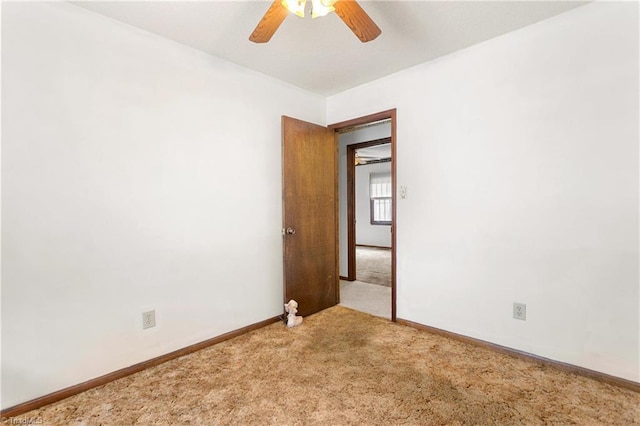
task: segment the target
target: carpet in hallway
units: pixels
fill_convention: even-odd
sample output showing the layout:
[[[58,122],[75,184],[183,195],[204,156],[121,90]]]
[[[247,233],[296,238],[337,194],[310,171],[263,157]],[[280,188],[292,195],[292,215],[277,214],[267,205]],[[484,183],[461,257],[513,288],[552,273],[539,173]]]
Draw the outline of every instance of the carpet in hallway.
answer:
[[[356,280],[363,282],[391,287],[391,249],[362,246],[356,246]]]
[[[391,288],[389,287],[356,281],[352,281],[340,280],[340,305],[363,312],[388,319],[391,319]]]

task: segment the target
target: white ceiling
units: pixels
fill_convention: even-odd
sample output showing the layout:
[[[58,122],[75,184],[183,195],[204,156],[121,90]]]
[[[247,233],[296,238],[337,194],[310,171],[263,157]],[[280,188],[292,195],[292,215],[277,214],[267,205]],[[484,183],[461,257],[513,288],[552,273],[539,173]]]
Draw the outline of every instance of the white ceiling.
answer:
[[[584,4],[576,1],[488,1],[360,1],[361,5],[382,30],[382,34],[376,40],[362,44],[335,14],[316,19],[288,16],[268,44],[254,44],[247,39],[271,3],[262,1],[81,1],[74,4],[268,75],[321,95],[331,95],[384,76],[548,18]]]

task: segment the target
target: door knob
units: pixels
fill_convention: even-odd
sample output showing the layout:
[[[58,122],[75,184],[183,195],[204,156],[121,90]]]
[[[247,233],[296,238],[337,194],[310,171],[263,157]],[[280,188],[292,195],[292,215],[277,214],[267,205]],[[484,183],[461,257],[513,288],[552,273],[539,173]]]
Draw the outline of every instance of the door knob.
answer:
[[[295,229],[294,229],[290,227],[289,226],[286,230],[286,232],[288,235],[292,235],[296,233]]]

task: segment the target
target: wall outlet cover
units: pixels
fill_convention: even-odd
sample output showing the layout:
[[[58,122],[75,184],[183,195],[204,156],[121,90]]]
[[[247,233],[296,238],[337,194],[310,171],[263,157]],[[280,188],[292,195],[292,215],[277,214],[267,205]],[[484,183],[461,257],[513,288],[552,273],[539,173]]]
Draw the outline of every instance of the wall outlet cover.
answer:
[[[142,315],[142,328],[145,329],[155,327],[156,324],[155,319],[155,310],[151,310],[153,311],[144,312]]]
[[[516,319],[522,320],[526,320],[526,305],[527,304],[514,302],[513,305],[513,318]]]

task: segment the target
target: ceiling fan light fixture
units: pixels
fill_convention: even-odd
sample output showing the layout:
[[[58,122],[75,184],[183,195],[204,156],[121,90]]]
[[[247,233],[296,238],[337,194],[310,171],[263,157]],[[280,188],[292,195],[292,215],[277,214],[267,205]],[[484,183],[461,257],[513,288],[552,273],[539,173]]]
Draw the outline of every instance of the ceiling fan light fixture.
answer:
[[[311,17],[323,16],[331,12],[335,13],[363,43],[373,40],[381,34],[381,30],[358,4],[356,0],[310,0]],[[273,2],[260,21],[248,39],[255,43],[267,43],[288,15],[289,11],[304,18],[307,0],[273,0]]]
[[[306,0],[283,0],[282,5],[291,12],[301,17],[305,17],[305,10]]]
[[[321,16],[325,16],[329,13],[335,11],[333,5],[336,1],[326,0],[312,0],[312,19]]]

